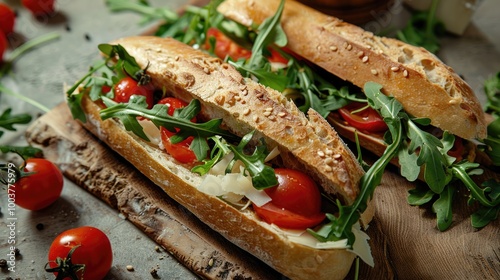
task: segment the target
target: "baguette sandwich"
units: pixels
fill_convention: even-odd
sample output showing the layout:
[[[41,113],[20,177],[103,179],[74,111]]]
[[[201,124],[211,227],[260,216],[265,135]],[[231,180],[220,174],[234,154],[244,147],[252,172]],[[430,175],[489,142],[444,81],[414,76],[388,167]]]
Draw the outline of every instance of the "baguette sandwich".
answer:
[[[497,175],[489,178],[493,188],[481,188],[484,178],[472,180],[470,176],[484,173],[478,166],[495,169],[494,151],[488,143],[492,136],[487,134],[487,125],[492,121],[485,114],[477,97],[468,84],[448,66],[433,54],[423,48],[410,45],[395,39],[377,36],[359,27],[322,13],[293,0],[287,0],[281,12],[280,28],[287,40],[281,49],[299,60],[304,60],[315,69],[315,74],[341,85],[346,81],[350,89],[361,88],[367,98],[361,101],[346,94],[336,100],[336,106],[332,106],[328,99],[330,90],[318,91],[323,104],[327,104],[325,112],[318,108],[341,136],[350,140],[399,167],[402,175],[410,181],[420,179],[426,182],[430,191],[423,195],[431,199],[425,199],[416,192],[410,193],[409,201],[430,202],[433,198],[448,197],[453,192],[450,187],[460,181],[470,190],[472,201],[479,202],[480,210],[473,215],[472,225],[479,229],[498,216],[485,213],[499,213],[500,199],[494,195],[494,188],[500,188]],[[278,12],[283,1],[278,0],[262,1],[227,0],[218,5],[217,10],[226,20],[237,23],[257,32],[267,19]],[[437,213],[447,213],[445,217],[438,217],[438,229],[443,230],[448,228],[452,221],[451,202],[447,208]],[[228,36],[239,37],[227,30]],[[218,25],[223,30],[227,23]]]
[[[150,36],[139,36],[120,39],[99,47],[107,59],[68,91],[68,103],[73,114],[91,132],[130,162],[174,199],[184,206],[201,220],[233,243],[254,255],[287,277],[294,279],[344,279],[357,255],[373,266],[366,235],[360,228],[367,226],[374,214],[371,196],[359,188],[364,172],[357,160],[329,124],[318,113],[310,109],[307,116],[279,92],[244,77],[230,65],[201,51],[173,39]],[[280,187],[286,185],[288,193],[280,194]],[[343,216],[340,209],[354,209]],[[135,87],[132,93],[127,95],[131,87]]]

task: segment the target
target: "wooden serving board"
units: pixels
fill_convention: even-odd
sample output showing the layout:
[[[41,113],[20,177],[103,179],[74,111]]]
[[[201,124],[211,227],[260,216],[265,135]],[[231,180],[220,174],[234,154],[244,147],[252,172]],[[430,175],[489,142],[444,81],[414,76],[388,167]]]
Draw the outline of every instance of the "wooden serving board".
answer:
[[[72,119],[66,104],[61,104],[38,119],[27,131],[26,137],[29,143],[42,149],[46,157],[59,165],[68,178],[123,214],[130,221],[168,251],[184,265],[202,278],[211,279],[282,279],[280,275],[266,265],[227,241],[170,198],[130,165]],[[436,229],[434,216],[431,209],[408,206],[406,201],[407,191],[419,183],[410,183],[399,176],[395,170],[385,172],[381,185],[376,189],[374,197],[377,212],[368,230],[373,255],[375,259],[375,267],[370,267],[360,262],[360,279],[500,279],[500,224],[499,220],[480,230],[474,230],[470,225],[470,209],[466,205],[467,193],[461,193],[456,201],[454,221],[450,229],[442,233]],[[354,265],[348,278],[353,279]]]

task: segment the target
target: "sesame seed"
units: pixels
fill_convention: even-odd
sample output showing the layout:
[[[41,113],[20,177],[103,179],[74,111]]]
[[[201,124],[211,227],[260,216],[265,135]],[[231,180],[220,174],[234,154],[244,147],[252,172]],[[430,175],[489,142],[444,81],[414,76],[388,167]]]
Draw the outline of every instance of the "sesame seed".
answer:
[[[348,51],[352,50],[352,45],[348,44],[347,46],[347,50],[350,50]]]
[[[404,70],[403,75],[404,77],[408,77],[409,74],[407,70]]]
[[[333,155],[334,160],[335,159],[337,159],[341,158],[341,155],[340,154],[337,154]]]
[[[333,159],[329,157],[325,159],[325,163],[328,165],[334,164],[333,163]]]
[[[267,112],[272,112],[273,110],[273,108],[272,107],[268,107],[264,110]]]
[[[394,72],[395,72],[399,71],[399,67],[393,66],[395,67],[391,67],[390,70]]]
[[[175,61],[179,61],[180,60],[180,56],[176,56],[175,59]]]
[[[459,103],[460,102],[456,99],[451,99],[449,102],[450,105],[454,105]]]
[[[259,121],[259,116],[255,115],[254,114],[253,121],[256,123],[260,122]]]
[[[268,119],[272,121],[276,120],[276,117],[274,115],[270,115],[269,117],[268,115]]]
[[[263,115],[267,117],[269,117],[271,114],[271,112],[269,111],[265,111]]]
[[[325,154],[331,156],[333,153],[333,151],[329,149],[326,149],[325,153],[327,153]]]
[[[206,74],[209,74],[210,72],[210,70],[206,67],[204,67],[203,70]]]
[[[258,92],[256,95],[257,98],[259,98],[263,97],[263,93],[262,92]]]
[[[234,97],[236,101],[241,101],[241,97],[238,95],[237,95]]]
[[[369,59],[368,56],[364,56],[362,59],[363,64],[364,63],[368,62]]]
[[[247,96],[248,94],[248,90],[247,89],[243,89],[241,93],[242,93],[243,96]]]
[[[357,54],[359,58],[360,57],[364,55],[364,52],[363,51],[359,51]]]
[[[286,113],[285,112],[282,112],[278,113],[279,118],[280,117],[282,117],[286,116]]]
[[[374,75],[377,75],[378,73],[379,72],[375,69],[371,69],[371,73]]]
[[[243,115],[247,116],[248,115],[250,114],[250,110],[251,109],[247,108],[243,111]]]
[[[335,46],[330,46],[330,50],[335,52],[336,51],[339,49]]]
[[[214,262],[214,260],[212,257],[209,261],[208,265],[211,266],[213,266]]]
[[[126,268],[128,271],[134,271],[134,267],[131,265],[127,265]]]
[[[325,153],[323,151],[319,151],[317,152],[318,156],[323,157],[325,156]]]
[[[334,170],[333,169],[331,166],[325,165],[324,168],[326,172],[330,172]]]

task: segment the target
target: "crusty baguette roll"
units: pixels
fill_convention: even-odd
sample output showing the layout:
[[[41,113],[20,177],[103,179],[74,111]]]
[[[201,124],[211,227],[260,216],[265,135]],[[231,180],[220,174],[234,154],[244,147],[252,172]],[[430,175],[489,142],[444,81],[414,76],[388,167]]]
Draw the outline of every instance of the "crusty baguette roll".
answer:
[[[425,49],[407,44],[395,39],[379,37],[361,28],[315,10],[292,0],[286,0],[281,23],[288,39],[288,48],[303,57],[337,76],[362,88],[366,82],[371,81],[382,84],[384,93],[394,96],[404,107],[407,112],[416,117],[425,117],[431,119],[433,125],[466,139],[481,139],[486,137],[486,125],[483,111],[477,98],[469,85],[460,78],[454,71]],[[244,25],[260,24],[263,20],[275,14],[281,0],[226,0],[218,7],[218,11],[227,17]]]
[[[309,119],[291,102],[283,98],[282,94],[243,77],[229,65],[200,51],[172,39],[146,36],[124,38],[111,43],[123,46],[142,68],[148,66],[147,71],[156,87],[161,88],[186,101],[196,98],[202,103],[202,114],[214,118],[222,118],[225,126],[234,133],[241,136],[253,130],[257,131],[258,137],[264,137],[270,148],[278,147],[286,167],[298,168],[308,173],[329,193],[348,203],[352,202],[359,192],[358,184],[363,172],[353,155],[326,121],[313,111],[309,111]],[[184,167],[159,148],[127,131],[119,121],[113,119],[101,120],[99,115],[100,107],[85,95],[82,100],[82,107],[87,117],[85,127],[129,161],[174,199],[184,206],[201,220],[229,240],[257,257],[286,276],[295,279],[343,279],[350,269],[356,254],[344,249],[331,249],[319,250],[290,241],[283,232],[260,220],[251,209],[240,210],[211,195],[205,194],[197,190],[203,178]],[[362,224],[367,225],[374,215],[373,203],[369,203],[368,209],[362,215]]]

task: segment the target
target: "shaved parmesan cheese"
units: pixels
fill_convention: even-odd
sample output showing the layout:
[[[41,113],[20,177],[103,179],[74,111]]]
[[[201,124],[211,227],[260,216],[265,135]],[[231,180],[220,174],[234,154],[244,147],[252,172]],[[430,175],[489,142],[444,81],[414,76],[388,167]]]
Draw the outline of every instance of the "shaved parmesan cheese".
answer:
[[[361,258],[364,262],[372,267],[374,266],[374,261],[368,241],[370,239],[368,235],[364,232],[362,231],[359,223],[357,223],[352,226],[352,231],[355,236],[355,242],[354,242],[352,250],[348,250],[354,253]]]
[[[279,155],[280,153],[279,149],[276,146],[266,157],[264,161],[267,162],[273,159]]]
[[[252,203],[258,206],[261,206],[272,200],[265,192],[254,188],[251,179],[247,176],[245,176],[241,173],[230,173],[223,175],[217,175],[207,174],[202,182],[198,187],[199,190],[207,194],[230,199],[232,203],[236,203],[235,198],[239,195],[247,197]]]
[[[159,128],[154,125],[150,120],[144,119],[139,119],[138,121],[139,123],[142,127],[144,132],[150,141],[152,145],[159,145],[161,141],[161,137]]]

